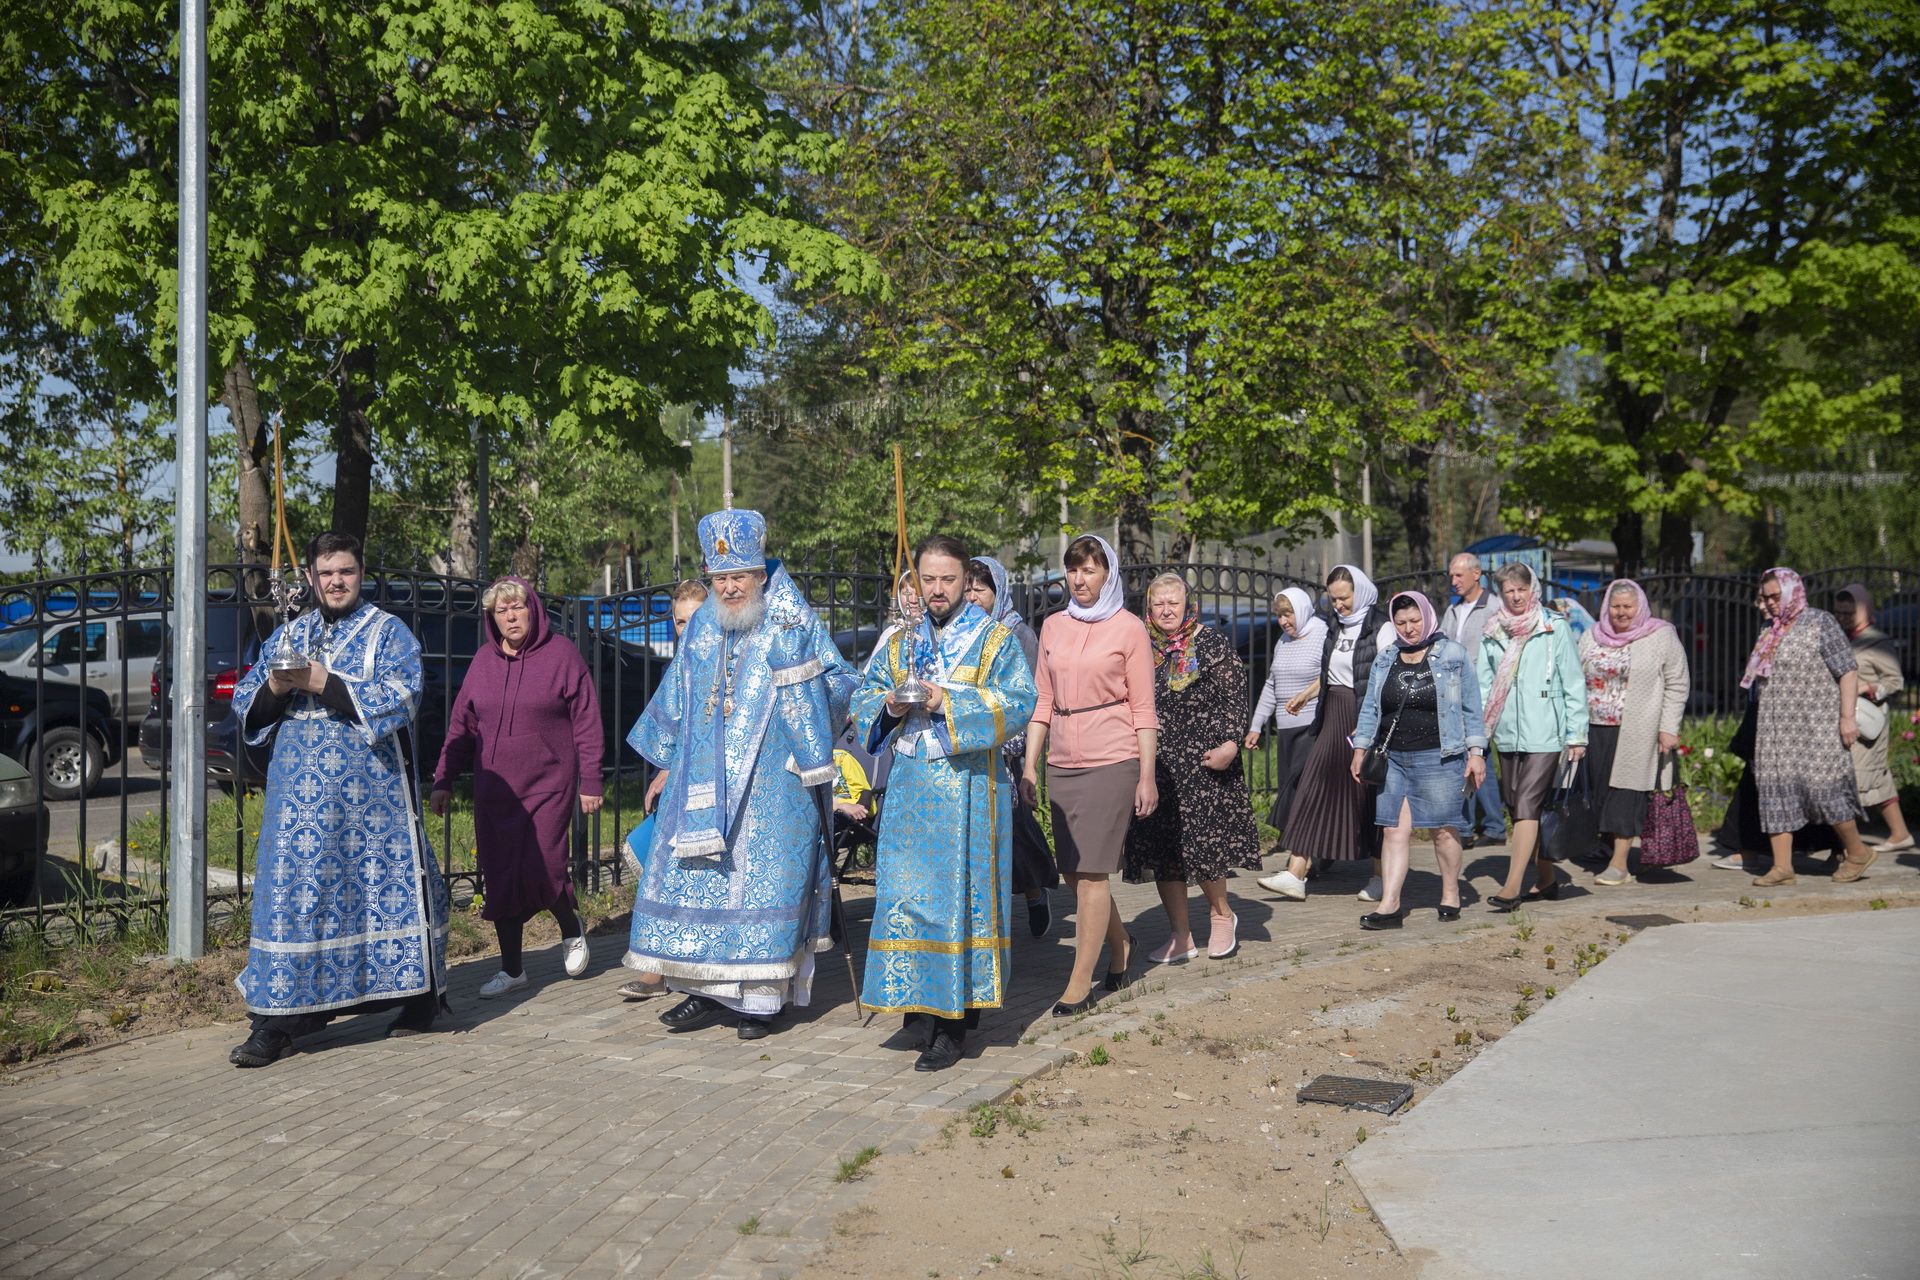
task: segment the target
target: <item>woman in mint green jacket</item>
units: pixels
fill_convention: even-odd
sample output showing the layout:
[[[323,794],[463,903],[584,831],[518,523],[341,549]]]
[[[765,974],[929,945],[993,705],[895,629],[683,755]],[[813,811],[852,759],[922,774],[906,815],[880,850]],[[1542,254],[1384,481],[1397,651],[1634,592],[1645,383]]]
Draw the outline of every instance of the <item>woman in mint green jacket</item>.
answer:
[[[1512,911],[1522,899],[1528,862],[1537,858],[1537,895],[1557,899],[1562,880],[1539,846],[1540,820],[1562,756],[1577,761],[1584,755],[1588,726],[1584,676],[1573,631],[1566,619],[1543,604],[1539,581],[1530,566],[1516,562],[1502,566],[1493,577],[1503,605],[1487,622],[1478,657],[1486,727],[1498,754],[1501,794],[1513,823],[1509,868],[1501,893],[1487,900],[1496,911]]]

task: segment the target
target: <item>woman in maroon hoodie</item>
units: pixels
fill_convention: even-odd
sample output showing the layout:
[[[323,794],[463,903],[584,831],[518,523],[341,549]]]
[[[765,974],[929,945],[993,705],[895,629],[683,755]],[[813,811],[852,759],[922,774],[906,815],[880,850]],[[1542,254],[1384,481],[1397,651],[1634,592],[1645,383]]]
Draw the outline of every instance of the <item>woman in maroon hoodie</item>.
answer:
[[[492,998],[527,984],[521,963],[524,923],[541,910],[552,911],[562,930],[566,973],[578,977],[586,968],[588,954],[567,864],[573,805],[589,815],[602,807],[602,730],[596,692],[586,663],[570,640],[552,633],[536,592],[522,578],[498,579],[481,597],[486,637],[459,689],[428,802],[436,816],[448,812],[453,780],[474,769],[475,834],[484,888],[483,918],[494,921],[501,948],[501,971],[479,989],[482,998]]]

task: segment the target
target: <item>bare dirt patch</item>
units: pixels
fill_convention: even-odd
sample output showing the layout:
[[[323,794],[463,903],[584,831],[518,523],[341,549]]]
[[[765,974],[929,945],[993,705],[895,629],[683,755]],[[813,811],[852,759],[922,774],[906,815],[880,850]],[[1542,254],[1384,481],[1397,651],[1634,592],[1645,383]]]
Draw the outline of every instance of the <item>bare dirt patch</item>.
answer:
[[[802,1274],[807,1279],[982,1276],[1299,1280],[1326,1276],[1412,1277],[1420,1267],[1397,1252],[1343,1165],[1348,1152],[1392,1121],[1377,1114],[1295,1102],[1296,1087],[1323,1072],[1407,1081],[1419,1106],[1433,1088],[1612,955],[1633,936],[1597,907],[1548,906],[1511,917],[1482,915],[1429,947],[1370,948],[1366,935],[1342,958],[1302,963],[1187,1005],[1154,1013],[1145,999],[1126,1029],[1071,1040],[1076,1058],[1058,1071],[1029,1081],[1002,1103],[957,1116],[914,1152],[873,1162],[866,1201],[840,1217],[826,1252]],[[1768,899],[1757,894],[1739,904],[1674,908],[1684,921],[1752,919],[1920,905],[1920,894],[1893,893],[1874,899]]]

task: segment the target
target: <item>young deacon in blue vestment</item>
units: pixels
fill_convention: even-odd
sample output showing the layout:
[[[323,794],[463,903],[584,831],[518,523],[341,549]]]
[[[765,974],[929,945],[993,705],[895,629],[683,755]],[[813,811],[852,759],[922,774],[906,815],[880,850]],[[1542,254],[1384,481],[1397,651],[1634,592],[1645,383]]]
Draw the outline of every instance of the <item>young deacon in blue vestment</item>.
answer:
[[[923,543],[915,556],[926,614],[916,624],[897,631],[872,664],[852,701],[856,730],[874,751],[892,736],[894,755],[878,848],[876,895],[862,998],[868,1007],[901,1014],[926,1037],[915,1069],[934,1072],[954,1065],[964,1054],[964,1032],[976,1023],[978,1010],[1003,1004],[1010,954],[1007,920],[1011,893],[1011,792],[997,749],[1011,736],[1024,731],[1036,694],[1028,663],[1015,634],[963,598],[968,550],[955,538],[937,536]],[[933,688],[924,706],[903,706],[893,692],[911,673]]]

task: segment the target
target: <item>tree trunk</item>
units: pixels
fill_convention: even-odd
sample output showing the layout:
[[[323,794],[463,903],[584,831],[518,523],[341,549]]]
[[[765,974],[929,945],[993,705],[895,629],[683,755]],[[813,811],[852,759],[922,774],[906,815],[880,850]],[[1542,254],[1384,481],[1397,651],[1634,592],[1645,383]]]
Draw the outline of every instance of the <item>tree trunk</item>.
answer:
[[[1612,530],[1616,551],[1615,577],[1634,578],[1640,573],[1645,553],[1645,537],[1644,522],[1639,512],[1623,511],[1616,516]]]
[[[376,394],[372,379],[375,363],[375,350],[363,344],[343,354],[336,380],[340,411],[335,432],[336,460],[332,531],[347,534],[365,542],[370,520],[371,475],[373,466],[372,426],[368,410]]]
[[[1687,516],[1672,512],[1663,512],[1660,518],[1658,536],[1657,567],[1660,572],[1685,573],[1691,568],[1693,552],[1693,530],[1691,521]]]
[[[1131,492],[1122,496],[1118,512],[1117,545],[1115,549],[1124,564],[1148,564],[1154,560],[1153,523],[1149,492]],[[1150,485],[1154,474],[1153,437],[1150,425],[1141,421],[1138,413],[1130,408],[1120,412],[1118,424],[1122,454],[1129,457],[1138,473]]]
[[[241,354],[224,370],[221,400],[234,426],[238,460],[238,484],[237,501],[239,521],[235,539],[236,556],[242,564],[265,564],[269,558],[272,536],[272,512],[269,468],[271,443],[262,415],[257,388],[247,358]]]
[[[1434,551],[1431,485],[1433,451],[1430,446],[1414,443],[1407,446],[1405,489],[1399,505],[1404,531],[1407,564],[1416,570],[1440,563],[1434,559]]]
[[[451,498],[452,507],[447,560],[447,571],[450,576],[465,578],[480,577],[477,507],[475,486],[470,475],[463,472],[456,480]]]

